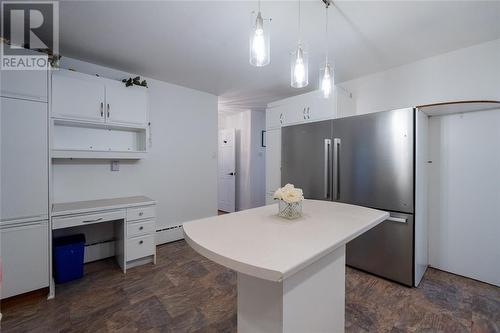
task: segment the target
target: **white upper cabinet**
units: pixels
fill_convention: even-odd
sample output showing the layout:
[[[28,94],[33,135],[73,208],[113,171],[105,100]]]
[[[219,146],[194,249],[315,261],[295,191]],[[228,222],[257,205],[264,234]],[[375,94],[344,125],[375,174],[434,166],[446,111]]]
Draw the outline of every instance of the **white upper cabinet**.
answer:
[[[61,69],[53,72],[52,77],[52,117],[58,118],[80,120],[101,122],[105,121],[104,111],[105,105],[105,85],[99,78],[88,75]]]
[[[269,108],[268,108],[266,112],[266,128],[267,130],[280,128],[282,126],[283,122],[284,113],[282,108],[278,106],[275,107]]]
[[[321,91],[315,91],[291,97],[269,104],[266,115],[266,129],[275,129],[284,126],[335,118],[354,114],[354,102],[350,94],[341,88],[336,87],[332,96],[328,99],[323,98]]]
[[[143,87],[135,86],[126,87],[123,83],[119,81],[105,80],[106,90],[106,116],[108,122],[124,124],[147,125],[148,95],[147,88]]]
[[[47,90],[47,83],[48,79],[47,75],[47,71],[41,70],[2,70],[1,77],[1,95],[4,97],[8,97],[43,102],[47,102],[48,95]]]
[[[147,88],[135,86],[127,87],[120,81],[102,78],[76,72],[65,70],[59,70],[53,72],[52,79],[52,117],[62,119],[66,119],[80,121],[86,121],[124,125],[137,125],[144,128],[147,124],[148,96]]]
[[[1,79],[1,96],[43,102],[47,102],[48,96],[47,86],[48,86],[48,70],[2,70],[0,75]],[[47,56],[30,50],[18,50],[28,55]]]

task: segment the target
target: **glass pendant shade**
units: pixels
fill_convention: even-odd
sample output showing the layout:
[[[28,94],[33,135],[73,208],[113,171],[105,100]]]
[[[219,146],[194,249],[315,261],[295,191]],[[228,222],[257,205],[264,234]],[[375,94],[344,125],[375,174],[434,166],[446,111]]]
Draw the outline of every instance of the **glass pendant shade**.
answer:
[[[295,88],[300,88],[308,86],[308,64],[307,53],[304,49],[302,45],[299,44],[296,51],[291,53],[291,86]]]
[[[264,21],[262,17],[260,10],[256,15],[252,13],[252,24],[250,36],[249,59],[250,64],[257,67],[267,66],[270,62],[270,43],[269,26],[264,26]]]
[[[319,78],[320,81],[319,84],[320,89],[324,98],[330,98],[333,92],[334,83],[333,72],[332,67],[327,62],[326,65],[320,69],[320,73]]]

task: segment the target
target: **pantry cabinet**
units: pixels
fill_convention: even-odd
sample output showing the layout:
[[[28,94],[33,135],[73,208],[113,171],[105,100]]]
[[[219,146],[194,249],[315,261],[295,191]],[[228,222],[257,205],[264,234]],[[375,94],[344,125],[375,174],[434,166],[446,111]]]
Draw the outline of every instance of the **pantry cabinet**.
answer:
[[[47,148],[48,144],[47,131],[47,103],[38,102],[5,97],[1,97],[0,121],[1,125],[0,147],[1,153],[1,180],[2,188],[0,221],[2,222],[19,219],[39,219],[48,218],[48,165]]]

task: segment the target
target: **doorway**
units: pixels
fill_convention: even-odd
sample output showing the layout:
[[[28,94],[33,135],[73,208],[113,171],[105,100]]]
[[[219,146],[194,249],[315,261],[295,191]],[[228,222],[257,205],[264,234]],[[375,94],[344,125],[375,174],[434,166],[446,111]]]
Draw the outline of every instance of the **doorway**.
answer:
[[[219,130],[218,163],[218,210],[224,212],[234,212],[235,208],[236,164],[236,146],[235,142],[236,138],[236,131],[233,127],[229,129],[225,129]]]

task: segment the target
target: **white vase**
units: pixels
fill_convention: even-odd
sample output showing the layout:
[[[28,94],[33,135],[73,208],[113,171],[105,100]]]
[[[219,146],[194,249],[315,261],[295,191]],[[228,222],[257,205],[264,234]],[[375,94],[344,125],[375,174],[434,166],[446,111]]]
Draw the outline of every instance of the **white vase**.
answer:
[[[294,219],[299,217],[302,216],[302,201],[297,202],[293,203],[288,203],[282,200],[279,200],[279,211],[278,215],[285,218],[290,219]]]

